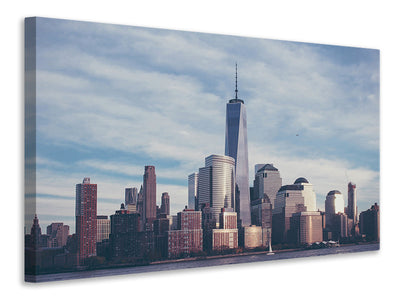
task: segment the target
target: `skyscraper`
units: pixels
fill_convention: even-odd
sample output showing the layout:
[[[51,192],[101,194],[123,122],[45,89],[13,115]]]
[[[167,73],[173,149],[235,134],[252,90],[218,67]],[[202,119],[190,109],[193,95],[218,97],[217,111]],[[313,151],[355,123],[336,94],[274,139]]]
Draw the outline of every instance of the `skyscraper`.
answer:
[[[235,159],[235,178],[238,189],[238,196],[236,200],[236,210],[238,214],[238,218],[241,222],[241,226],[251,226],[250,205],[249,172],[248,161],[247,125],[246,109],[243,100],[237,98],[238,91],[237,86],[237,65],[236,67],[236,81],[235,98],[230,100],[227,104],[226,115],[225,149],[225,155]]]
[[[170,258],[177,257],[181,255],[187,256],[192,253],[201,252],[203,249],[203,232],[201,223],[202,219],[202,213],[199,211],[195,211],[191,209],[185,209],[177,215],[178,226],[178,230],[174,230],[168,231],[168,257]]]
[[[90,178],[85,177],[82,184],[76,184],[76,209],[75,213],[76,217],[76,233],[78,245],[78,252],[79,262],[82,263],[87,258],[96,255],[97,222],[97,184],[90,184]]]
[[[47,228],[46,232],[48,236],[49,240],[49,247],[62,247],[66,245],[69,233],[69,226],[62,223],[51,223]]]
[[[155,166],[145,166],[145,172],[143,178],[143,204],[144,220],[147,226],[151,225],[156,218],[156,181]]]
[[[136,187],[132,187],[134,188],[126,188],[125,191],[125,206],[129,205],[130,204],[136,205],[137,203],[137,201],[138,191]]]
[[[103,240],[107,240],[109,239],[110,231],[110,219],[108,219],[108,216],[104,215],[100,216],[97,216],[97,242],[102,242]]]
[[[254,200],[263,198],[265,193],[267,195],[271,203],[273,208],[275,203],[276,195],[282,185],[282,179],[280,176],[279,170],[272,165],[274,164],[266,164],[262,165],[258,164],[255,168],[259,167],[256,173],[254,183]]]
[[[220,155],[211,155],[205,158],[205,167],[199,169],[199,205],[201,210],[205,205],[209,204],[212,214],[212,216],[218,227],[219,221],[219,215],[221,211],[221,208],[235,208],[235,173],[234,160],[232,157]]]
[[[367,240],[374,241],[379,241],[380,239],[380,210],[379,206],[376,202],[375,204],[371,206],[371,208],[367,210],[360,213],[360,231],[361,233],[366,235]]]
[[[343,213],[345,212],[344,205],[344,201],[343,196],[340,191],[336,190],[332,190],[327,194],[325,202],[325,229],[324,231],[327,239],[332,239],[337,240],[340,238],[347,237],[348,233],[348,218],[346,214]]]
[[[197,196],[198,184],[198,173],[193,173],[188,176],[188,208],[198,210]]]
[[[356,189],[356,185],[351,182],[349,182],[348,187],[348,201],[347,214],[349,219],[352,219],[354,224],[357,222],[357,204]]]
[[[282,186],[277,193],[276,198],[275,206],[273,210],[273,215],[272,236],[274,243],[288,242],[293,241],[293,237],[291,234],[291,222],[290,220],[295,213],[306,212],[316,212],[316,195],[311,184],[309,183],[307,179],[301,177],[295,180],[294,184]]]
[[[171,215],[170,214],[170,197],[168,193],[169,192],[164,192],[163,194],[162,192],[161,203],[161,214]]]
[[[344,201],[343,196],[340,191],[334,190],[328,193],[326,197],[325,204],[325,212],[328,216],[328,214],[332,214],[344,213]]]

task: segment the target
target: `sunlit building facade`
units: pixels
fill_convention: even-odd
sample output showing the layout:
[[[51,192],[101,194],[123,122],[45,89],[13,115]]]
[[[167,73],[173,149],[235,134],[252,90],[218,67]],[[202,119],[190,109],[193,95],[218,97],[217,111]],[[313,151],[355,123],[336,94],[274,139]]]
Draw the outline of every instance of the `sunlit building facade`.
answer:
[[[304,212],[316,212],[316,195],[312,185],[308,181],[307,179],[300,177],[291,185],[282,186],[279,190],[276,196],[275,206],[273,210],[273,223],[272,238],[274,243],[291,242],[292,238],[289,233],[291,226],[290,219],[295,213]],[[322,229],[322,222],[321,227]]]
[[[217,228],[219,227],[219,215],[222,208],[235,208],[235,163],[234,159],[228,156],[218,155],[211,155],[205,158],[205,167],[199,169],[198,187],[199,205],[201,209],[208,204],[211,210],[212,215],[216,222]]]
[[[104,240],[108,240],[110,235],[111,229],[110,219],[108,219],[108,216],[104,215],[100,216],[97,216],[97,239],[96,239],[98,243],[103,241]]]

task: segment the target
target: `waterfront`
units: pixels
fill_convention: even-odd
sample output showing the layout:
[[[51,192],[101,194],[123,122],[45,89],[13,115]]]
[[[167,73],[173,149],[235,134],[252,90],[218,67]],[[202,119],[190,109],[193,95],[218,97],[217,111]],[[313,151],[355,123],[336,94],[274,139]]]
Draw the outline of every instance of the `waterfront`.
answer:
[[[24,277],[26,281],[44,282],[66,280],[98,277],[122,275],[150,272],[164,271],[203,267],[218,266],[232,264],[236,264],[286,259],[337,254],[343,254],[379,250],[379,242],[374,244],[356,245],[349,245],[338,247],[308,250],[294,251],[284,251],[276,252],[275,255],[267,255],[265,253],[260,253],[244,255],[238,255],[227,257],[223,257],[209,258],[201,260],[184,260],[177,262],[167,262],[152,264],[146,266],[142,266],[119,268],[63,273],[39,275],[35,278],[29,274]]]

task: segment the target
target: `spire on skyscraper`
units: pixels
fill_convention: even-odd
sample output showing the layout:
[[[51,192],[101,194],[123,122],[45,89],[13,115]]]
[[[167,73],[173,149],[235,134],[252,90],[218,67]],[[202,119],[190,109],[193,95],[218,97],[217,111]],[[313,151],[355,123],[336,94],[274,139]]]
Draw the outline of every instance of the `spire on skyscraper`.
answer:
[[[236,78],[235,83],[235,88],[236,86],[235,91],[235,99],[238,99],[238,95],[237,82],[237,62],[236,65],[236,76],[235,80]]]

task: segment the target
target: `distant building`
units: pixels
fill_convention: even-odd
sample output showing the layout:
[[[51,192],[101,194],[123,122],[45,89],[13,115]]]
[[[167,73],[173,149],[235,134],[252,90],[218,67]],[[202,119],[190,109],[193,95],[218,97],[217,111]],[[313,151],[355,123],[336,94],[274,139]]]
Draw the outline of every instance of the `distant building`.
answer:
[[[263,228],[272,228],[272,204],[269,198],[266,194],[263,195],[265,196],[254,201],[252,201],[252,223],[255,225],[260,226]]]
[[[203,234],[201,222],[201,212],[186,208],[182,212],[178,213],[177,222],[178,220],[178,230],[174,230],[168,231],[168,257],[170,258],[185,257],[203,251]]]
[[[371,206],[371,208],[367,210],[360,213],[360,233],[365,236],[367,240],[374,241],[379,241],[380,239],[380,211],[379,206],[376,202],[375,204]]]
[[[244,248],[256,248],[260,247],[265,246],[266,243],[263,243],[263,229],[261,226],[251,225],[252,226],[247,226],[243,227]]]
[[[134,204],[127,204],[126,206],[125,204],[125,209],[132,213],[135,212],[137,212],[137,206]]]
[[[198,173],[193,173],[188,176],[188,208],[191,209],[199,210],[198,203],[198,198],[197,194],[198,188]]]
[[[92,256],[96,256],[97,223],[97,184],[90,184],[90,178],[85,177],[82,184],[76,184],[76,207],[75,211],[76,221],[76,232],[79,262],[83,264],[85,259]]]
[[[309,183],[307,179],[300,177],[291,185],[286,185],[281,187],[278,192],[276,198],[275,206],[273,210],[273,222],[272,239],[274,243],[290,243],[294,242],[292,237],[288,235],[288,233],[291,227],[290,218],[296,213],[309,211],[314,212],[316,211],[316,195],[311,184]]]
[[[47,233],[49,241],[49,247],[55,248],[58,247],[63,247],[66,245],[69,234],[69,226],[62,223],[51,223],[47,228]]]
[[[145,226],[145,230],[150,230],[154,220],[156,219],[156,175],[154,166],[145,166],[145,172],[143,178],[143,207]]]
[[[238,229],[215,229],[213,230],[212,249],[215,251],[219,251],[238,248]]]
[[[97,216],[97,242],[101,242],[104,240],[108,240],[111,230],[111,226],[110,221],[107,216]]]
[[[226,108],[226,119],[225,142],[225,155],[234,158],[234,166],[235,182],[238,191],[235,205],[230,207],[235,208],[240,226],[247,226],[251,225],[250,200],[249,177],[248,152],[247,129],[247,121],[246,108],[243,100],[238,98],[237,79],[237,68],[236,71],[236,81],[235,98],[228,101]]]
[[[135,207],[137,203],[138,191],[136,187],[131,187],[133,188],[126,188],[125,191],[125,206],[130,205],[135,205]]]
[[[238,248],[238,239],[237,218],[237,214],[232,208],[228,209],[222,208],[220,214],[219,229],[212,229],[212,250],[217,251],[225,250],[230,249],[234,249]]]
[[[167,192],[163,192],[165,193],[162,193],[161,201],[161,205],[160,212],[161,214],[170,215],[170,197],[168,193]]]
[[[343,196],[340,191],[334,190],[328,193],[326,197],[325,204],[325,210],[326,214],[330,214],[332,215],[340,213],[344,213],[344,201]]]
[[[205,167],[199,169],[198,182],[198,199],[200,211],[207,203],[211,209],[212,215],[219,227],[219,215],[222,208],[235,208],[235,162],[232,157],[219,155],[211,155],[205,158]]]
[[[154,248],[153,231],[141,232],[140,229],[140,215],[137,213],[131,213],[125,209],[124,204],[121,204],[121,208],[115,212],[115,214],[110,216],[111,225],[110,242],[110,246],[113,259],[120,258],[134,258],[139,259],[144,257],[153,251]]]
[[[36,250],[40,248],[41,248],[41,228],[39,224],[39,220],[36,214],[35,215],[33,221],[33,223],[31,229],[30,239],[27,243],[26,247],[32,248]]]
[[[293,243],[302,245],[303,244],[312,244],[316,242],[323,242],[323,235],[322,216],[320,212],[306,211],[302,212],[298,212],[293,214],[290,220],[291,225],[288,234],[290,237],[290,241]]]
[[[203,239],[203,249],[209,254],[212,250],[212,243],[213,229],[216,229],[216,221],[213,217],[209,204],[208,203],[201,209],[202,215],[202,219]]]
[[[344,213],[345,209],[343,196],[340,191],[332,190],[327,194],[325,202],[325,234],[325,239],[332,240],[339,240],[348,236],[348,216]]]
[[[353,220],[353,223],[356,224],[357,222],[357,201],[356,184],[354,184],[351,182],[349,182],[348,187],[348,199],[347,214],[349,219]]]
[[[257,200],[263,198],[266,193],[271,203],[273,208],[275,203],[276,195],[282,185],[282,179],[280,176],[279,170],[272,165],[274,164],[265,164],[260,167],[257,171],[255,175],[254,183],[253,200]],[[260,166],[259,164],[255,166]]]
[[[143,186],[142,184],[138,193],[137,201],[136,206],[136,211],[139,213],[140,217],[141,229],[143,232],[144,228],[145,220],[144,201],[144,197]]]

